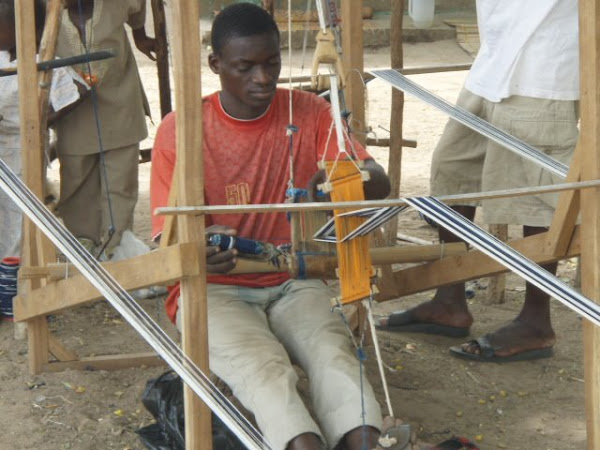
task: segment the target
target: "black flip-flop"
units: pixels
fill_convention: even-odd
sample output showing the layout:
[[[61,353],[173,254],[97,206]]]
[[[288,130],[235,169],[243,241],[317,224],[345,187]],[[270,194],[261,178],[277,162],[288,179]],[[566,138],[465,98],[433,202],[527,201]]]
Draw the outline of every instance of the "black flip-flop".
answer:
[[[398,332],[414,332],[451,337],[464,337],[468,336],[470,331],[469,327],[455,327],[431,323],[423,322],[416,318],[412,310],[407,310],[403,311],[398,311],[391,314],[387,317],[387,324],[383,325],[379,319],[376,323],[376,328],[380,330]]]
[[[461,346],[457,347],[450,347],[449,351],[454,356],[469,360],[483,362],[494,362],[501,363],[506,362],[525,361],[551,357],[554,353],[552,346],[539,349],[528,350],[509,356],[497,356],[496,351],[489,339],[489,335],[485,335],[468,342],[467,345],[478,345],[480,349],[480,353],[478,354],[467,352]]]

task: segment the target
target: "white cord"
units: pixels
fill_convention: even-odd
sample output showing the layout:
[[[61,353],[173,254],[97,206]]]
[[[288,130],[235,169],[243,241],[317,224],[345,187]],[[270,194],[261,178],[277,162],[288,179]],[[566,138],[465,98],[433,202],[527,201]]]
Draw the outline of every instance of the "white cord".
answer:
[[[342,123],[341,114],[341,109],[339,99],[338,79],[338,75],[332,74],[330,77],[330,97],[332,109],[332,113],[336,131],[338,148],[339,153],[347,153],[344,140],[344,128]]]
[[[293,124],[293,108],[292,91],[293,87],[292,82],[292,18],[292,4],[291,0],[288,0],[288,53],[289,75],[289,125]],[[288,133],[292,133],[289,130]]]
[[[327,26],[324,13],[323,7],[322,0],[316,0],[317,11],[318,13],[319,22],[322,32],[326,34],[327,32]]]
[[[391,417],[394,417],[393,411],[389,394],[389,391],[385,374],[383,364],[376,332],[372,311],[371,306],[371,299],[366,299],[362,301],[367,310],[368,314],[368,319],[371,333],[373,340],[379,370],[381,378],[385,396],[386,402],[388,408],[388,412]]]

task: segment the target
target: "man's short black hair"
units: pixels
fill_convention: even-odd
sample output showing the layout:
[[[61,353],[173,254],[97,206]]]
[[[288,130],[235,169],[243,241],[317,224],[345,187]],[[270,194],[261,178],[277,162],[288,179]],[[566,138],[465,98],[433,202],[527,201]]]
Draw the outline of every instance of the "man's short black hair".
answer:
[[[0,20],[1,20],[7,23],[14,23],[15,17],[15,0],[0,0]],[[40,32],[43,30],[45,22],[46,14],[46,2],[43,0],[34,0],[35,14],[36,31]]]
[[[211,34],[211,41],[212,49],[215,54],[219,54],[225,45],[227,40],[236,37],[245,37],[268,33],[274,33],[279,40],[279,30],[272,16],[262,8],[250,3],[237,3],[224,8],[216,17],[213,22]]]

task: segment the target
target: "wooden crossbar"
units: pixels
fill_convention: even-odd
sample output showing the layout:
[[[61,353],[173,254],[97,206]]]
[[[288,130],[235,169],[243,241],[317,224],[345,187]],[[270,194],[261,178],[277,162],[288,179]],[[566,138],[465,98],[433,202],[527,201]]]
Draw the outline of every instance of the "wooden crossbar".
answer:
[[[164,249],[159,249],[150,253],[126,260],[109,263],[105,263],[105,269],[127,290],[139,289],[159,284],[170,284],[178,280],[197,275],[198,259],[198,254],[195,244],[177,244]],[[26,321],[58,312],[102,297],[98,290],[82,275],[76,275],[47,285],[39,289],[15,297],[13,303],[15,321]]]

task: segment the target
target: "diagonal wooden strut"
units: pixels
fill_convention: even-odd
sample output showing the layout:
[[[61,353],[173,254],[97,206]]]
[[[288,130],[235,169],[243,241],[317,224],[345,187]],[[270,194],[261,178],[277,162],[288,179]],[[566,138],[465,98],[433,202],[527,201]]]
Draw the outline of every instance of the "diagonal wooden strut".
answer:
[[[557,256],[565,255],[572,237],[579,215],[580,210],[581,194],[579,190],[571,190],[560,193],[559,199],[547,237],[545,244],[551,252]],[[581,180],[581,157],[583,150],[581,145],[577,145],[571,163],[566,182],[577,182]]]
[[[440,287],[509,271],[506,268],[479,251],[471,251],[463,255],[450,257],[426,264],[402,270],[395,273],[395,279],[400,295],[404,296]],[[533,261],[539,264],[546,264],[579,255],[581,251],[579,230],[577,226],[565,255],[559,256],[553,255],[544,245],[547,238],[547,232],[536,235],[511,241],[506,243]]]

